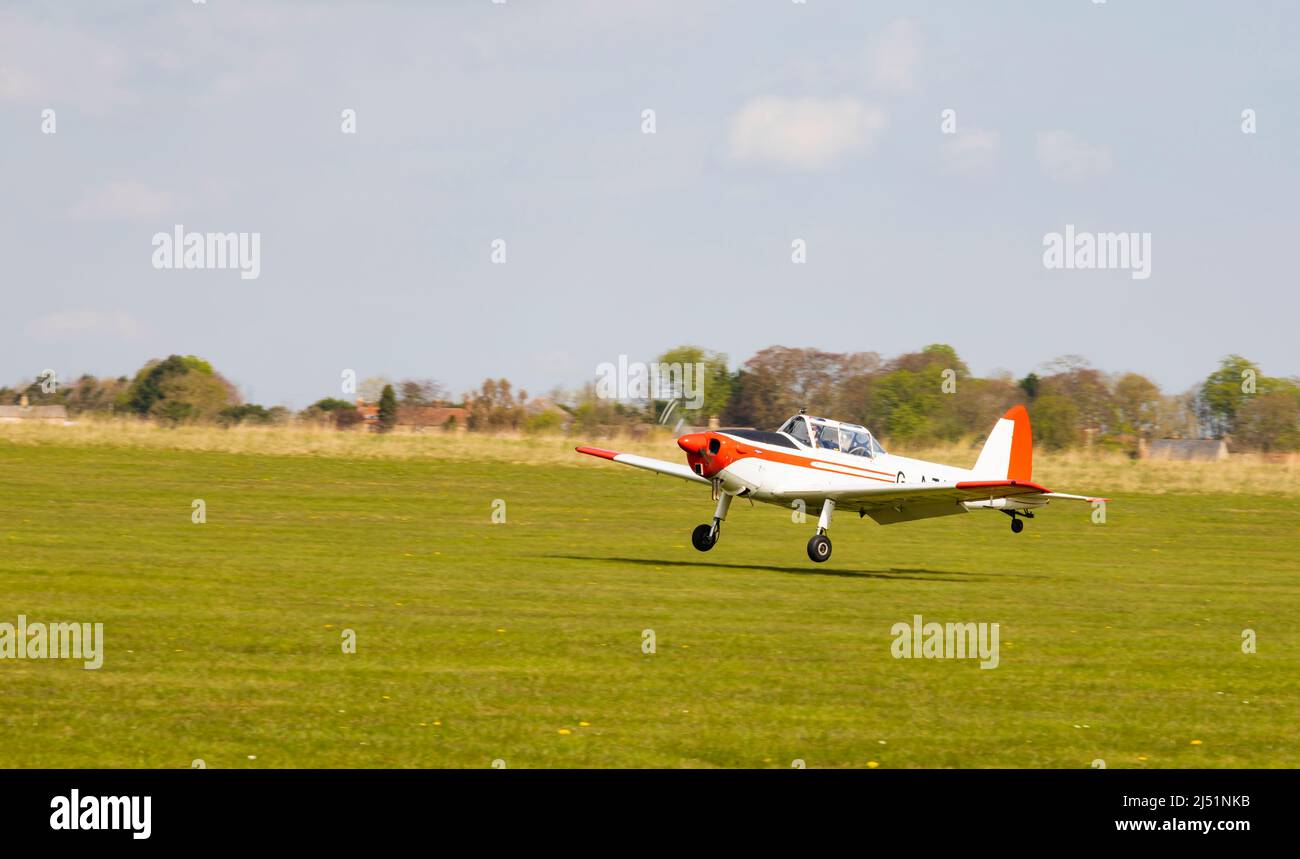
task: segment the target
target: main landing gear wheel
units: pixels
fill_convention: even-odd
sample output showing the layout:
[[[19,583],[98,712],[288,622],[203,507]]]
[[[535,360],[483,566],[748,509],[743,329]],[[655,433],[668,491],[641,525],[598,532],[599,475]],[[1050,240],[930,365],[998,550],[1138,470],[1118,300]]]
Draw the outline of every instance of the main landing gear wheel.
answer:
[[[701,524],[694,529],[691,536],[692,543],[695,548],[702,552],[706,552],[713,548],[716,544],[720,533],[720,526],[716,531],[708,524]]]
[[[812,537],[809,541],[807,547],[808,556],[812,561],[820,563],[826,561],[830,557],[832,549],[831,542],[826,536],[818,534]]]
[[[1011,529],[1013,533],[1020,533],[1024,527],[1024,521],[1018,518],[1013,518],[1011,524]]]

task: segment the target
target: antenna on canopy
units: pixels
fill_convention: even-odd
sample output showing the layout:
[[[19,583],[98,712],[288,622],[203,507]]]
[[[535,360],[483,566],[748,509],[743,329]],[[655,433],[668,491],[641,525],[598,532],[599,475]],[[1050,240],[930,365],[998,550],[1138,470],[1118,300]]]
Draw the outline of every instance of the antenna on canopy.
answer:
[[[799,415],[806,415],[806,407],[801,407],[798,412]]]

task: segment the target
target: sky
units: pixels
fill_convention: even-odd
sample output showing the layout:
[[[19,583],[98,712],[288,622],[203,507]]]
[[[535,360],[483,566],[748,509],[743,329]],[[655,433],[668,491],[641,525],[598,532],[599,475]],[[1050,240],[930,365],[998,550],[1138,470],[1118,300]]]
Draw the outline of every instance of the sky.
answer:
[[[734,366],[771,344],[896,355],[937,342],[952,344],[974,373],[1026,373],[1063,354],[1080,354],[1106,372],[1143,371],[1170,393],[1187,390],[1229,353],[1245,354],[1271,375],[1300,375],[1295,250],[1300,232],[1300,7],[1286,2],[835,2],[831,0],[458,2],[19,2],[0,5],[0,385],[55,369],[59,376],[131,374],[147,360],[175,353],[204,356],[252,401],[298,407],[340,392],[341,375],[436,378],[455,395],[502,375],[534,394],[593,381],[600,363],[647,360],[687,342],[726,353]],[[258,235],[258,277],[227,269],[156,268],[155,235],[184,231]],[[1149,278],[1129,268],[1049,268],[1043,260],[1046,235],[1076,232],[1150,234]]]

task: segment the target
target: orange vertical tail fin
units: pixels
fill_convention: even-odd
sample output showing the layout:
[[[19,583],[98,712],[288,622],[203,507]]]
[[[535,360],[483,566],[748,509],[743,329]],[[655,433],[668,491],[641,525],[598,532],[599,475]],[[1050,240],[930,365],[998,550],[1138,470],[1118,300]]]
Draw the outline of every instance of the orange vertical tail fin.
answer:
[[[1016,405],[1006,412],[1003,419],[1012,421],[1014,425],[1013,429],[1008,467],[1006,477],[1015,480],[1032,481],[1032,434],[1030,421],[1026,408],[1022,405]]]
[[[1028,413],[1023,405],[1017,405],[1008,410],[993,428],[985,442],[973,471],[980,479],[1032,481],[1032,436]]]

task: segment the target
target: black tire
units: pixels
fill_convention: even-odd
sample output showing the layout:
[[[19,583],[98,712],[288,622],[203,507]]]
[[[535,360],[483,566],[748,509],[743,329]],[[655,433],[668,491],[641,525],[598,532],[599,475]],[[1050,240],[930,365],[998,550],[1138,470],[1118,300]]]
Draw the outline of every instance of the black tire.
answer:
[[[832,549],[831,542],[825,535],[815,535],[809,541],[807,547],[807,552],[810,559],[815,562],[819,563],[824,562],[830,558]]]
[[[1024,521],[1018,518],[1014,518],[1011,523],[1011,529],[1013,533],[1020,533],[1024,527]]]
[[[692,543],[695,548],[702,552],[707,552],[716,545],[720,530],[710,534],[711,526],[707,524],[701,524],[694,529],[691,536]]]

